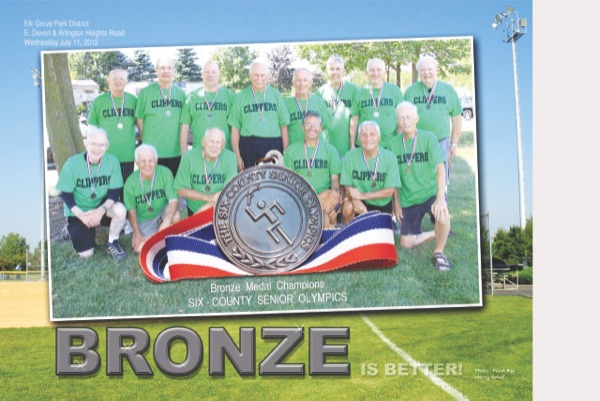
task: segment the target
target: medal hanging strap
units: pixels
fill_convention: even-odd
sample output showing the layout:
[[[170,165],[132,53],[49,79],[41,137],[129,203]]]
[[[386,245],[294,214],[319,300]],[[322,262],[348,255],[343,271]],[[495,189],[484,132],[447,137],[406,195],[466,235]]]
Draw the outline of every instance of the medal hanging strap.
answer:
[[[114,112],[118,116],[119,120],[118,123],[121,124],[122,119],[124,111],[125,99],[125,93],[123,93],[122,103],[120,111],[120,114],[117,110],[117,109],[112,93],[110,93],[110,97]]]
[[[208,174],[207,167],[207,161],[204,154],[204,151],[202,151],[202,154],[204,162],[204,171],[205,179],[207,186],[211,183],[213,175],[219,163],[220,159],[220,153],[217,157],[217,159],[212,169],[210,174]]]
[[[376,113],[377,111],[381,101],[382,95],[384,89],[384,85],[382,85],[380,93],[376,102],[375,99],[373,95],[373,88],[370,86],[369,85],[370,93],[373,103],[373,107]]]
[[[423,83],[423,89],[426,100],[426,103],[428,110],[431,106],[431,104],[433,100],[434,96],[435,89],[437,85],[437,78],[432,87],[430,92],[428,94],[428,90],[427,88]]]
[[[310,172],[314,164],[319,148],[320,144],[320,140],[317,140],[317,145],[314,153],[311,160],[309,162],[308,150],[308,146],[306,142],[304,143],[305,151],[305,156],[307,164],[308,171]]]
[[[158,87],[162,97],[166,104],[167,113],[169,113],[170,106],[172,97],[172,90],[173,84],[170,85],[169,91],[169,95],[168,100],[166,97],[159,83],[157,83]]]
[[[303,117],[305,116],[308,110],[309,106],[310,95],[307,97],[305,110],[303,111],[301,107],[301,105],[296,95],[294,95],[299,111],[302,113]]]
[[[91,174],[91,168],[89,160],[89,155],[90,154],[86,153],[86,159],[88,174],[89,180],[90,178],[90,183],[92,195],[93,198],[95,198],[95,186],[96,186]],[[98,163],[98,169],[97,167],[95,178],[97,178],[102,164],[102,158]]]
[[[209,113],[212,112],[212,108],[213,108],[219,93],[219,86],[217,86],[217,89],[215,95],[212,102],[209,105],[209,101],[208,103],[206,92],[205,93],[205,102]]]
[[[255,103],[256,104],[258,109],[259,109],[259,115],[262,122],[263,112],[263,107],[267,97],[267,86],[265,86],[264,99],[263,103],[259,104],[258,103],[257,99],[256,94],[253,88],[251,88],[251,89]]]
[[[335,114],[335,110],[336,111],[341,98],[341,95],[344,84],[343,80],[340,84],[340,87],[337,93],[332,100],[334,105],[333,109]],[[335,94],[335,89],[332,88],[334,92]]]
[[[364,148],[362,153],[363,155],[363,160],[367,169],[368,172],[371,177],[373,182],[373,186],[377,185],[376,184],[376,180],[378,168],[379,160],[379,153],[380,155],[379,148],[377,150],[377,154],[373,173],[371,173],[367,160],[364,150]]]
[[[141,171],[140,172],[139,176],[140,186],[143,194],[147,204],[148,204],[149,210],[152,206],[151,205],[153,198],[153,189],[155,181],[155,176],[156,172],[153,173],[153,174],[150,191],[150,199],[147,195],[145,191],[142,178]]]
[[[416,130],[415,135],[415,137],[413,138],[411,154],[409,160],[407,160],[407,167],[410,167],[414,158],[415,151],[418,138],[418,133]],[[402,143],[404,151],[405,155],[406,153],[406,149],[404,135],[402,135]]]

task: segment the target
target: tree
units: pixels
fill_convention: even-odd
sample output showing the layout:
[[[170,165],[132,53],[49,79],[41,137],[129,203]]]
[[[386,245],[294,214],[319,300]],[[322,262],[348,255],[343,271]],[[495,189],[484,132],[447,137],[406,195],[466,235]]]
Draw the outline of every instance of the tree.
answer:
[[[41,260],[40,256],[41,248],[41,241],[39,241],[38,244],[34,250],[29,255],[29,261],[32,265],[41,267]],[[48,255],[47,251],[48,247],[47,240],[43,243],[45,244],[44,249],[45,249],[44,256],[44,266],[48,266]]]
[[[107,80],[109,72],[113,69],[118,68],[127,70],[132,64],[131,60],[123,53],[119,51],[110,51],[106,52],[82,52],[69,54],[69,65],[73,79],[88,79],[92,80],[98,84],[101,92],[105,92],[109,89]]]
[[[175,80],[179,82],[202,82],[201,73],[201,69],[197,63],[196,65],[196,60],[197,56],[195,52],[192,48],[177,49],[178,54],[175,63],[175,67],[176,71],[175,76]]]
[[[78,119],[69,72],[67,55],[63,53],[49,53],[43,55],[44,70],[45,100],[46,127],[55,165],[59,174],[64,164],[69,157],[85,150],[79,125]]]
[[[152,81],[156,78],[155,67],[152,63],[150,58],[147,52],[142,50],[136,50],[134,53],[134,58],[130,67],[129,70],[128,80],[134,82],[148,82]]]
[[[19,264],[25,267],[26,259],[27,243],[25,238],[16,233],[9,233],[8,235],[4,236],[0,240],[0,263],[4,264],[1,266],[2,270],[13,270],[16,265]]]
[[[281,92],[290,92],[292,86],[293,70],[291,66],[294,60],[293,52],[289,46],[286,45],[274,48],[268,53],[267,58],[269,61],[269,68],[271,72],[270,84]]]
[[[499,229],[494,237],[493,246],[493,254],[494,258],[500,258],[508,264],[520,264],[526,262],[528,266],[531,266],[533,261],[532,236],[532,220],[528,219],[526,226],[523,230],[518,226],[511,226],[508,231],[503,229]]]
[[[220,71],[220,79],[222,84],[235,91],[238,91],[249,85],[248,74],[248,68],[253,61],[258,57],[258,52],[250,50],[249,46],[230,47],[220,48],[212,55],[212,59],[219,65]]]

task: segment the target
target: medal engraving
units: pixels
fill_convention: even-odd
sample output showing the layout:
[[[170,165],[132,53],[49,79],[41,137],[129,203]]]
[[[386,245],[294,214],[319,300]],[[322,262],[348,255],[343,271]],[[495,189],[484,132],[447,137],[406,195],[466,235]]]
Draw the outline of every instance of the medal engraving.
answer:
[[[322,213],[318,197],[308,182],[297,173],[277,165],[261,165],[246,169],[226,185],[221,192],[214,209],[214,224],[216,241],[224,255],[235,265],[248,272],[259,275],[280,273],[296,269],[309,257],[319,244],[322,230]]]

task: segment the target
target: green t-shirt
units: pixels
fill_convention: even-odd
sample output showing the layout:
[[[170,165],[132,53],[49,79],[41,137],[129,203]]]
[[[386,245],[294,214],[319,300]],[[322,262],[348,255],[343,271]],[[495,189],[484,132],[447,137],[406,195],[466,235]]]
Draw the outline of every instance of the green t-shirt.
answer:
[[[170,169],[161,165],[157,165],[155,169],[154,185],[151,179],[144,179],[140,184],[140,171],[138,170],[130,175],[125,184],[124,189],[124,204],[127,210],[135,209],[138,221],[146,221],[157,217],[168,204],[169,201],[178,199],[178,196],[173,187],[174,179]],[[153,210],[151,213],[149,210],[148,200]]]
[[[405,100],[411,102],[417,106],[419,118],[416,128],[433,132],[439,141],[449,136],[451,132],[451,126],[450,121],[451,117],[459,116],[462,112],[462,107],[457,93],[451,85],[445,82],[438,80],[434,90],[433,99],[430,104],[431,108],[427,109],[427,98],[431,95],[429,91],[420,80],[408,87],[404,96]]]
[[[95,165],[90,165],[90,170],[88,173],[87,158],[87,152],[83,152],[70,157],[63,166],[56,187],[60,191],[73,194],[76,205],[85,212],[96,208],[102,203],[107,194],[110,189],[117,189],[123,187],[123,181],[119,161],[115,156],[107,153],[102,157],[101,162]],[[64,208],[64,214],[67,218],[74,215],[65,203]],[[92,191],[97,196],[92,200]]]
[[[113,97],[114,105],[112,101],[110,92],[105,92],[97,97],[92,104],[87,119],[88,124],[104,129],[108,135],[110,144],[107,152],[116,156],[120,163],[130,162],[134,162],[135,142],[135,113],[137,102],[137,98],[132,94],[125,92],[123,97]],[[119,129],[119,123],[123,125]]]
[[[325,130],[330,128],[330,115],[324,102],[320,95],[314,94],[310,94],[308,100],[308,110],[307,107],[307,99],[299,99],[300,109],[294,95],[292,95],[285,100],[285,104],[288,112],[290,122],[288,126],[289,140],[289,144],[304,142],[304,134],[302,127],[303,119],[306,111],[310,111],[318,113],[321,117],[322,129]]]
[[[280,93],[277,89],[267,86],[265,92],[257,92],[255,101],[251,86],[244,89],[236,95],[231,113],[228,119],[229,126],[240,129],[240,136],[250,137],[251,136],[267,138],[276,138],[281,137],[280,126],[287,126],[289,123],[289,116],[283,99]],[[262,110],[262,119],[261,117],[260,110]]]
[[[357,90],[352,103],[351,116],[359,116],[359,120],[358,125],[366,121],[375,121],[379,126],[381,133],[381,138],[380,145],[387,148],[389,140],[396,134],[397,123],[396,122],[395,109],[403,100],[402,92],[398,86],[384,82],[382,89],[374,89],[372,94],[369,86],[364,87]],[[359,134],[357,131],[356,138],[356,145],[360,145]],[[377,110],[375,109],[373,99],[378,103]],[[378,118],[373,114],[377,111],[379,114]]]
[[[159,158],[169,158],[181,155],[179,136],[180,128],[180,117],[186,98],[185,92],[173,84],[169,103],[169,89],[165,89],[161,92],[158,83],[153,83],[140,91],[136,111],[136,117],[144,120],[142,138],[142,143],[152,145],[156,148]]]
[[[400,206],[405,207],[421,204],[431,197],[437,195],[437,179],[436,166],[445,161],[445,159],[436,137],[432,132],[418,129],[416,136],[416,142],[414,154],[410,167],[408,166],[411,156],[414,139],[406,141],[404,150],[403,141],[403,135],[399,134],[390,141],[390,150],[396,155],[398,164],[401,182],[400,199]],[[410,173],[406,171],[409,168]]]
[[[331,121],[329,129],[323,131],[323,135],[326,141],[334,146],[342,157],[350,150],[350,142],[349,131],[351,116],[351,110],[353,98],[358,88],[352,83],[347,81],[343,81],[343,85],[341,91],[334,89],[328,83],[319,89],[319,93],[322,97],[331,115]]]
[[[357,148],[349,151],[346,155],[342,164],[340,184],[344,186],[350,186],[355,188],[364,193],[372,192],[388,188],[399,188],[401,185],[396,158],[392,152],[379,146],[379,162],[376,174],[375,182],[376,186],[372,187],[377,157],[367,159],[368,169],[363,158],[363,148]],[[391,201],[392,197],[363,201],[367,204],[375,206],[385,206]]]
[[[305,150],[305,146],[304,142],[291,144],[286,150],[284,154],[284,166],[289,168],[300,174],[304,178],[308,181],[317,194],[329,189],[331,189],[331,176],[339,175],[341,171],[341,163],[339,155],[335,147],[320,139],[318,147],[307,147],[308,158]],[[308,175],[310,170],[311,176]],[[311,165],[310,169],[307,167]]]
[[[203,157],[201,149],[192,149],[185,153],[182,157],[180,165],[174,183],[174,189],[177,190],[185,188],[194,190],[202,193],[211,194],[221,191],[224,187],[237,173],[237,160],[234,153],[226,149],[222,151],[219,159],[211,162],[206,162]],[[207,202],[198,200],[187,199],[188,206],[194,213]],[[210,177],[210,183],[207,179],[206,175]],[[207,184],[210,189],[206,190]],[[206,174],[205,175],[205,166],[206,164]]]
[[[183,108],[180,121],[181,124],[189,124],[193,137],[193,148],[202,148],[202,139],[207,129],[216,127],[221,129],[225,133],[226,143],[226,148],[231,150],[230,135],[230,128],[227,122],[235,97],[235,93],[226,87],[219,86],[218,92],[205,92],[203,88],[193,91],[188,97]]]

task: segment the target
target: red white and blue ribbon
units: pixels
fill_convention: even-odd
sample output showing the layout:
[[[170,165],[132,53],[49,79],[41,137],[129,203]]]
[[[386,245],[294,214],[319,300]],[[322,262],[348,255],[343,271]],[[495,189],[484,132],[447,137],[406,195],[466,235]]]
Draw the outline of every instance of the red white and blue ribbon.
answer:
[[[252,276],[254,274],[245,271],[231,263],[223,254],[216,243],[214,229],[212,223],[213,209],[211,208],[194,215],[158,232],[146,241],[139,256],[140,265],[146,277],[151,281],[158,283],[188,279]],[[275,274],[281,275],[317,273],[338,270],[385,268],[397,265],[397,255],[393,232],[391,215],[377,212],[370,212],[357,217],[341,229],[324,229],[319,247],[304,264],[294,270]]]

